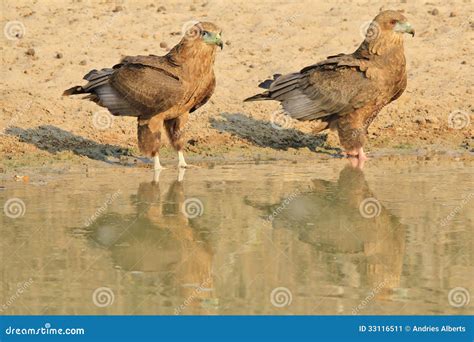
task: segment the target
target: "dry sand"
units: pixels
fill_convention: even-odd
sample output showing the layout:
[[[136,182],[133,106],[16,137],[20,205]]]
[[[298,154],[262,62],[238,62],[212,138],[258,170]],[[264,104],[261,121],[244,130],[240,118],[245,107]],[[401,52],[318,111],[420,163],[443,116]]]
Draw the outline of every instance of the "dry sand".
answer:
[[[60,95],[65,88],[82,83],[82,76],[91,69],[113,66],[125,55],[162,54],[179,41],[183,24],[193,19],[213,21],[221,26],[226,44],[216,61],[217,88],[210,102],[192,115],[188,127],[188,154],[195,163],[210,157],[225,160],[237,159],[308,158],[327,158],[338,151],[338,140],[334,133],[316,135],[310,134],[315,124],[290,121],[288,129],[275,130],[270,123],[272,115],[279,106],[275,103],[242,103],[243,99],[258,92],[257,84],[271,74],[295,71],[333,54],[353,51],[361,42],[364,28],[381,8],[402,10],[417,31],[415,39],[407,35],[405,39],[408,73],[408,86],[403,96],[382,111],[370,128],[368,151],[377,154],[432,153],[436,151],[457,151],[466,158],[471,158],[473,146],[472,114],[474,110],[473,89],[474,72],[473,68],[474,6],[470,0],[446,1],[260,1],[256,2],[219,0],[199,1],[23,1],[3,0],[1,4],[1,24],[6,29],[1,39],[1,71],[0,162],[5,170],[25,166],[55,165],[62,162],[104,164],[103,160],[116,160],[122,155],[140,155],[136,146],[136,121],[132,118],[115,118],[110,128],[98,129],[92,118],[103,108],[77,98],[64,98]],[[20,38],[11,40],[12,21],[20,21]],[[455,113],[459,119],[450,128],[450,119]]]

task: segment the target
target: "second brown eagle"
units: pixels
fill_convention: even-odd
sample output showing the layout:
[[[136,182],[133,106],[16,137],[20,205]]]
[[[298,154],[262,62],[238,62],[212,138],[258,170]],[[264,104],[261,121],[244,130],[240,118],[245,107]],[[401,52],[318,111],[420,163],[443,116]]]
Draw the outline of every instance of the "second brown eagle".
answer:
[[[354,53],[331,56],[319,63],[305,67],[301,71],[284,75],[275,75],[275,80],[268,80],[260,84],[261,87],[269,90],[251,97],[244,101],[275,100],[281,102],[284,111],[293,118],[301,121],[320,120],[326,124],[322,129],[333,128],[337,130],[341,144],[349,156],[356,157],[361,164],[366,158],[363,148],[367,138],[367,129],[382,108],[399,97],[406,88],[407,81],[402,33],[414,34],[414,30],[400,11],[382,11],[374,18],[367,31],[365,39]]]

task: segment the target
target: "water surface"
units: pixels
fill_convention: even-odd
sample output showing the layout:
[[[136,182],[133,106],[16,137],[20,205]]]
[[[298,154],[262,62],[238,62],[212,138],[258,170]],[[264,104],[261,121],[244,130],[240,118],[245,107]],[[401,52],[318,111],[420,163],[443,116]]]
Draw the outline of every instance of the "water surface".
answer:
[[[0,242],[1,267],[0,314],[371,314],[473,314],[472,304],[465,300],[474,290],[473,164],[448,160],[443,162],[375,160],[368,163],[363,171],[349,167],[343,159],[324,162],[252,164],[208,167],[188,170],[181,182],[175,169],[163,170],[157,182],[152,182],[151,170],[128,168],[108,168],[70,174],[34,173],[28,183],[8,181],[0,192],[0,205],[17,199],[20,211],[2,212]]]

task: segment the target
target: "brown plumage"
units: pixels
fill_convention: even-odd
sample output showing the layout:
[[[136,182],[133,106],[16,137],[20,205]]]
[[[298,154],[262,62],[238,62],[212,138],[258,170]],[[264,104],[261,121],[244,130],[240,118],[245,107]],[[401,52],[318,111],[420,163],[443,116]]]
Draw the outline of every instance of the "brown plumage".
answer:
[[[354,53],[331,56],[319,63],[306,67],[299,72],[283,75],[275,75],[275,79],[263,82],[260,86],[269,90],[249,98],[244,101],[273,100],[280,101],[285,112],[293,118],[304,121],[311,120],[321,120],[326,124],[323,128],[337,128],[341,144],[350,156],[357,156],[362,163],[366,159],[363,149],[366,138],[367,129],[377,114],[384,106],[398,98],[404,92],[407,82],[402,33],[409,33],[414,35],[414,31],[403,15],[397,11],[383,11],[376,16],[367,31],[366,38]]]
[[[125,57],[120,63],[110,68],[99,70],[92,70],[83,77],[89,82],[84,86],[75,86],[65,91],[63,95],[89,94],[86,98],[109,110],[115,116],[133,116],[138,118],[138,145],[143,154],[154,157],[155,169],[161,168],[158,155],[161,143],[161,135],[164,127],[174,148],[179,152],[179,167],[187,167],[182,152],[184,144],[184,127],[188,119],[188,115],[207,102],[213,93],[215,86],[215,79],[213,69],[216,47],[223,47],[220,29],[214,24],[207,22],[193,24],[186,32],[181,41],[164,56],[157,56],[153,55]]]

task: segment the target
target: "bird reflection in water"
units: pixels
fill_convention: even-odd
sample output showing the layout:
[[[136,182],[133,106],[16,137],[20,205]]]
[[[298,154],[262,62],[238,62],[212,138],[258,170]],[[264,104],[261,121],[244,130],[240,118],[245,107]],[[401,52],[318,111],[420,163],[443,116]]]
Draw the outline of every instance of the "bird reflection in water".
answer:
[[[214,285],[212,269],[213,252],[206,238],[206,232],[199,222],[199,218],[188,218],[182,208],[186,196],[183,181],[177,180],[170,184],[166,192],[162,192],[163,184],[155,181],[140,183],[136,195],[131,196],[134,210],[132,214],[109,213],[102,216],[90,226],[90,238],[100,245],[110,250],[114,266],[126,272],[148,272],[157,273],[152,276],[160,279],[161,292],[167,299],[176,298],[177,302],[172,303],[182,314],[191,313],[211,314],[215,310],[217,301],[214,295]]]
[[[302,242],[312,245],[325,261],[329,278],[341,277],[333,282],[347,285],[354,288],[371,289],[378,300],[388,299],[393,293],[393,289],[399,287],[405,249],[405,234],[406,228],[395,215],[385,208],[370,189],[361,168],[348,166],[340,172],[339,179],[335,182],[318,179],[312,180],[311,191],[302,193],[285,206],[280,203],[269,208],[269,213],[274,213],[276,209],[284,207],[271,223],[276,230],[282,228],[295,231]],[[365,292],[360,295],[365,298]]]

